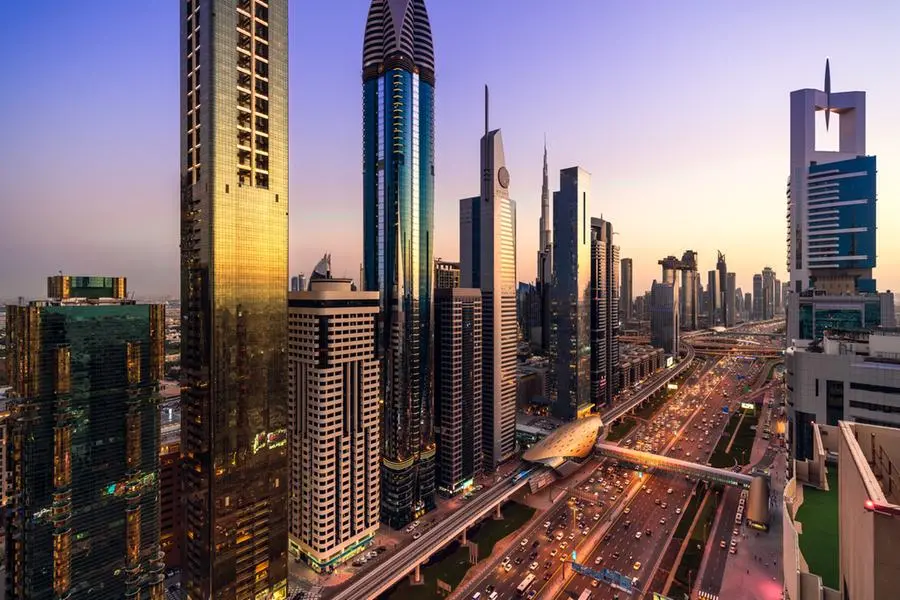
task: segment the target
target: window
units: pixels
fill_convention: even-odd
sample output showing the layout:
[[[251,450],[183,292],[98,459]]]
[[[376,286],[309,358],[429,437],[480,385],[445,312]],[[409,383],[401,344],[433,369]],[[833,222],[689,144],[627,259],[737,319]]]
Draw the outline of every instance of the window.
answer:
[[[889,386],[851,382],[850,384],[850,388],[856,390],[896,395],[900,395],[900,388]]]

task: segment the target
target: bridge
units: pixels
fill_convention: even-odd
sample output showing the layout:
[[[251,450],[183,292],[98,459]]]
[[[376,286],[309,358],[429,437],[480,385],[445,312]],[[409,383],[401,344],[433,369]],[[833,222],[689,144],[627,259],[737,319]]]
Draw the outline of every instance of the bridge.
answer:
[[[429,530],[425,531],[418,540],[414,540],[394,554],[389,556],[373,570],[354,578],[350,584],[335,595],[333,600],[357,600],[363,598],[375,598],[388,590],[407,575],[414,571],[419,580],[419,569],[434,552],[457,539],[465,539],[465,533],[468,528],[493,513],[499,513],[499,507],[529,483],[529,478],[540,474],[546,469],[538,468],[525,476],[505,480],[489,488],[481,495],[471,500],[464,509],[452,513]]]
[[[744,474],[725,469],[716,468],[692,462],[626,448],[602,442],[598,442],[595,446],[595,453],[629,464],[644,471],[659,470],[677,473],[704,480],[713,483],[718,483],[736,487],[749,488],[754,478]]]
[[[536,466],[489,488],[468,502],[465,507],[451,514],[432,528],[422,533],[421,537],[389,556],[374,569],[355,577],[349,585],[333,596],[333,600],[355,600],[361,598],[374,598],[385,592],[413,571],[418,579],[420,568],[432,554],[457,539],[465,539],[467,529],[493,513],[499,513],[500,506],[527,486],[534,479],[546,477],[550,471],[548,467]],[[608,409],[601,416],[602,423],[610,423],[638,407],[652,395],[686,370],[696,356],[692,345],[682,344],[686,352],[684,358],[676,365],[651,376],[632,398]]]

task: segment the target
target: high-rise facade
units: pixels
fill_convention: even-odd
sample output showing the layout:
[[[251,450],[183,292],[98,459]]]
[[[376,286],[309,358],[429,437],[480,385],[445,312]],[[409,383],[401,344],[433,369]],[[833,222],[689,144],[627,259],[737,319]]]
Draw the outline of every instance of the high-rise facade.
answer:
[[[769,267],[765,267],[762,272],[762,297],[760,318],[765,320],[774,318],[775,312],[775,275],[773,270]]]
[[[438,449],[437,462],[437,485],[440,493],[451,496],[471,486],[474,480],[482,472],[482,445],[481,441],[482,419],[482,309],[481,293],[477,288],[438,288],[435,298],[435,426]]]
[[[726,275],[725,295],[727,303],[727,317],[725,321],[725,326],[729,327],[733,327],[738,320],[737,315],[738,311],[737,309],[742,303],[738,298],[736,284],[736,274],[729,271]],[[740,299],[744,298],[741,294]]]
[[[515,453],[515,433],[517,374],[516,233],[516,205],[509,197],[510,178],[505,162],[501,130],[490,130],[486,105],[485,134],[481,140],[481,196],[460,200],[460,231],[461,287],[481,289],[482,296],[482,395],[482,427],[483,469],[492,471],[501,462]]]
[[[541,214],[539,222],[539,233],[536,286],[540,297],[541,315],[541,347],[545,352],[549,351],[551,324],[551,300],[553,259],[552,255],[553,249],[550,216],[550,196],[546,140],[545,139],[543,159],[543,171],[541,201]]]
[[[619,310],[619,247],[613,244],[613,228],[611,223],[602,219],[592,218],[591,223],[591,369],[591,402],[599,407],[609,405],[617,391],[619,376],[619,333],[620,329]]]
[[[754,274],[753,279],[752,304],[751,320],[761,320],[763,312],[762,308],[763,302],[763,279],[762,274]]]
[[[619,315],[623,323],[628,323],[634,318],[633,311],[634,302],[633,281],[633,259],[629,258],[621,258],[621,277],[619,309]]]
[[[432,314],[433,279],[434,131],[435,66],[430,25],[424,0],[373,0],[368,13],[363,50],[363,130],[364,277],[363,290],[380,292],[381,319],[377,338],[382,370],[382,521],[398,529],[435,506],[435,447],[433,427]]]
[[[379,293],[352,291],[350,279],[331,279],[329,268],[324,277],[312,277],[308,291],[291,293],[288,298],[289,377],[290,519],[290,552],[304,560],[317,572],[328,572],[364,549],[379,527],[380,497],[379,364],[376,352],[376,326],[379,308]]]
[[[457,262],[449,262],[439,258],[435,260],[435,289],[455,288],[460,286],[460,264]]]
[[[36,599],[88,598],[102,600],[163,597],[163,564],[160,546],[158,384],[164,366],[164,305],[140,305],[122,299],[75,298],[71,296],[6,308],[11,390],[9,423],[12,488],[7,535],[7,597]]]
[[[560,170],[560,190],[554,193],[553,208],[553,259],[552,314],[549,388],[552,411],[558,417],[571,420],[584,414],[591,409],[590,381],[591,307],[591,249],[590,212],[591,205],[590,174],[579,166]]]
[[[714,326],[720,323],[721,319],[721,298],[718,291],[719,287],[717,281],[719,273],[715,270],[708,271],[707,296],[707,308],[708,322],[709,326]]]
[[[654,281],[651,288],[651,294],[650,307],[651,343],[654,347],[661,348],[668,354],[677,356],[679,349],[680,336],[679,285],[669,282],[661,283]]]
[[[287,406],[286,374],[288,250],[288,70],[288,0],[186,0],[180,3],[181,45],[181,163],[182,451],[184,455],[185,510],[182,585],[187,599],[283,598],[287,590],[288,505]]]
[[[791,140],[790,145],[790,177],[787,191],[788,265],[792,292],[801,292],[811,287],[830,294],[841,294],[877,291],[871,270],[876,266],[876,161],[875,156],[866,156],[866,93],[859,91],[837,93],[831,91],[830,68],[826,61],[825,90],[802,89],[790,93]],[[839,147],[836,152],[816,149],[816,113],[824,110],[827,126],[832,115],[839,115]]]
[[[734,318],[731,314],[733,307],[733,300],[729,302],[728,298],[727,283],[727,266],[724,254],[720,250],[718,254],[716,267],[717,277],[718,306],[720,312],[720,316],[718,320],[719,324],[728,327],[730,320]],[[733,298],[733,292],[730,296]]]

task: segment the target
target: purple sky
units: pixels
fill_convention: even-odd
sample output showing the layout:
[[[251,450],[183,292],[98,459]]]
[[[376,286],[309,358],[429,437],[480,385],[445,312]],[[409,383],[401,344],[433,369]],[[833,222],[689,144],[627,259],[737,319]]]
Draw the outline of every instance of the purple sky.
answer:
[[[534,279],[544,131],[548,135],[552,190],[558,186],[558,170],[578,163],[593,174],[593,214],[613,221],[624,257],[634,257],[636,295],[658,276],[657,259],[690,248],[699,252],[701,272],[713,268],[716,249],[724,251],[742,289],[750,290],[752,274],[768,264],[785,278],[785,182],[788,171],[788,102],[791,89],[822,86],[825,56],[830,56],[834,91],[862,89],[868,92],[868,152],[879,156],[879,288],[900,289],[900,119],[897,115],[900,3],[875,0],[855,2],[759,0],[755,1],[429,0],[437,61],[436,184],[436,255],[449,259],[458,257],[458,199],[477,193],[483,83],[491,85],[492,126],[502,127],[512,179],[511,194],[518,204],[518,279]],[[0,49],[6,58],[0,116],[0,173],[0,298],[42,295],[47,274],[127,274],[137,295],[178,295],[178,2],[67,1],[9,3]],[[356,277],[361,256],[361,43],[369,0],[292,1],[291,5],[291,272],[310,271],[321,253],[331,252],[336,273]]]

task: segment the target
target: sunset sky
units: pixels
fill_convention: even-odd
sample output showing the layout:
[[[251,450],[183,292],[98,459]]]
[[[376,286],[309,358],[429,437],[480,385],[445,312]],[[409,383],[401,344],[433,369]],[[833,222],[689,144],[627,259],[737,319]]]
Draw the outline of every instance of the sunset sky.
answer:
[[[658,258],[696,249],[702,273],[714,267],[716,249],[724,252],[744,291],[751,291],[752,274],[769,265],[785,280],[785,185],[788,172],[789,91],[823,85],[825,56],[830,57],[833,91],[867,90],[868,153],[878,155],[878,278],[880,290],[900,288],[900,76],[900,2],[678,0],[428,0],[436,52],[436,257],[458,258],[458,199],[478,193],[484,83],[491,85],[492,126],[502,128],[518,222],[518,280],[534,279],[544,133],[549,141],[551,190],[558,188],[559,169],[579,164],[593,175],[593,214],[613,222],[623,257],[634,258],[636,295],[659,275]],[[6,2],[0,48],[4,61],[4,93],[0,99],[0,174],[0,299],[41,296],[52,273],[127,275],[137,296],[178,295],[179,57],[178,2],[172,0]],[[310,271],[323,252],[331,252],[335,274],[356,277],[362,256],[361,47],[369,0],[290,0],[290,272]]]

